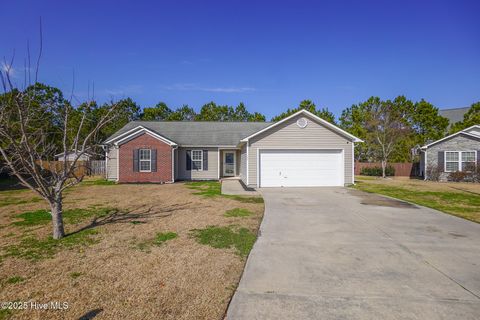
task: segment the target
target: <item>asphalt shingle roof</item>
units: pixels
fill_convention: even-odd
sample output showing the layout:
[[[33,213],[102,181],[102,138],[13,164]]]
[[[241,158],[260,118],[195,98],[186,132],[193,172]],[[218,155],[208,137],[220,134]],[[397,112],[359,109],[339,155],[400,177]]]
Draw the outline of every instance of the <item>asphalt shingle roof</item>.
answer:
[[[455,108],[439,110],[439,114],[444,117],[448,119],[449,119],[450,126],[451,125],[457,122],[462,121],[463,121],[464,114],[471,108],[469,107],[465,107],[461,108]]]
[[[219,145],[237,145],[241,139],[246,137],[272,124],[271,122],[221,122],[199,121],[131,121],[122,128],[106,140],[114,138],[138,126],[142,126],[180,145],[216,146]]]

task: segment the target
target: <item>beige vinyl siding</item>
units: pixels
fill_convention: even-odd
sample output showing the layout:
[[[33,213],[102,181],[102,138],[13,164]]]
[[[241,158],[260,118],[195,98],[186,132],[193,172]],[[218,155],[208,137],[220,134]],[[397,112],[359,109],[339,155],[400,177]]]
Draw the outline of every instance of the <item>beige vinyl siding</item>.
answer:
[[[178,156],[176,160],[176,163],[178,167],[178,179],[183,180],[214,180],[218,179],[218,147],[201,147],[189,148],[179,147],[178,150]],[[199,171],[195,170],[186,170],[186,150],[208,150],[208,170]]]
[[[118,148],[111,146],[108,151],[107,156],[107,169],[106,167],[107,173],[107,179],[110,180],[117,180],[118,176],[117,177],[118,171]]]
[[[312,119],[304,114],[301,114],[296,117],[290,119],[269,130],[266,131],[250,139],[249,160],[248,170],[249,172],[249,186],[256,187],[257,179],[257,150],[262,148],[277,149],[316,149],[343,149],[344,153],[344,178],[345,184],[350,184],[353,182],[352,149],[351,141]],[[296,121],[302,117],[307,118],[308,124],[304,129],[297,126]]]

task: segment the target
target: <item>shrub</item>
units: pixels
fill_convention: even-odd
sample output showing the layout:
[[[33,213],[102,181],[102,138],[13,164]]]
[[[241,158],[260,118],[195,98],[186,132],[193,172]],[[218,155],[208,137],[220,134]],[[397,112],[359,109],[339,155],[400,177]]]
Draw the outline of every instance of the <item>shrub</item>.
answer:
[[[371,176],[382,176],[382,168],[380,167],[374,166],[376,167],[365,167],[361,169],[360,175]],[[395,171],[394,167],[390,166],[387,166],[385,172],[387,177],[388,176],[393,176],[395,175]]]
[[[462,182],[463,181],[468,180],[469,173],[468,172],[458,171],[454,171],[456,172],[451,172],[448,176],[448,181],[458,182]]]
[[[434,165],[431,165],[427,167],[426,172],[427,180],[432,181],[437,181],[437,183],[440,179],[442,171],[438,166]]]

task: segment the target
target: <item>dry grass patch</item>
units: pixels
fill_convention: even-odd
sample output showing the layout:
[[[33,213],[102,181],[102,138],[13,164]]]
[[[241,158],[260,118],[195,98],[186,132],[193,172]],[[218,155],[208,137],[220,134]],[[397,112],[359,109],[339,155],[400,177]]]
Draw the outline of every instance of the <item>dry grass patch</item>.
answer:
[[[103,182],[88,181],[72,189],[66,196],[65,210],[73,212],[66,220],[67,238],[57,241],[50,238],[51,226],[30,213],[39,210],[48,210],[47,203],[27,201],[35,196],[29,191],[0,191],[0,200],[3,192],[26,203],[5,205],[0,212],[0,226],[3,235],[0,239],[0,253],[3,257],[0,268],[0,281],[5,284],[8,279],[20,275],[27,280],[7,285],[9,290],[0,290],[0,301],[65,301],[69,303],[68,311],[26,311],[4,312],[1,317],[20,319],[77,319],[85,315],[94,313],[98,319],[222,319],[228,303],[237,285],[245,263],[244,255],[238,253],[236,245],[214,247],[199,242],[191,231],[212,228],[227,228],[245,243],[253,243],[263,212],[263,204],[256,201],[219,196],[196,195],[197,190],[188,188],[184,183],[165,185],[144,184],[134,185],[115,185]],[[253,212],[250,216],[238,219],[224,216],[225,211],[240,207]],[[137,243],[148,243],[149,250],[138,250]],[[247,252],[240,246],[242,252]]]

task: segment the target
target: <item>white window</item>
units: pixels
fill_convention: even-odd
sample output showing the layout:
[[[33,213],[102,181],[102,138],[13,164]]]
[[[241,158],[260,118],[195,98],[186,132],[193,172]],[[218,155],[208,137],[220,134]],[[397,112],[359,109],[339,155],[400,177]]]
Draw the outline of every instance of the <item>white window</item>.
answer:
[[[191,156],[192,164],[192,170],[196,170],[201,171],[203,170],[203,150],[192,150]]]
[[[139,152],[139,171],[142,172],[151,172],[151,150],[149,149],[140,149]]]
[[[445,172],[454,172],[459,170],[459,152],[453,151],[446,151],[445,154]]]
[[[477,159],[476,158],[476,151],[445,151],[445,172],[466,171],[472,170],[472,168],[476,166]]]
[[[476,165],[476,152],[474,151],[466,151],[461,153],[461,162],[462,160],[461,166],[461,170],[464,171],[473,171]]]

